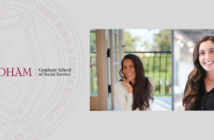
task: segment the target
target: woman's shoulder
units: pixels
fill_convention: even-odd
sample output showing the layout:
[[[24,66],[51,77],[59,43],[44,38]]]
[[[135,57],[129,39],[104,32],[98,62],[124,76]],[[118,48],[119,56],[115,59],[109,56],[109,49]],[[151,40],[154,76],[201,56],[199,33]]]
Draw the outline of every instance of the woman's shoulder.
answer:
[[[155,82],[153,78],[149,77],[147,77],[149,82],[151,83],[149,84],[155,85]]]
[[[155,89],[155,80],[154,82],[153,78],[147,77],[149,82],[150,82],[151,86],[151,95],[152,95]]]
[[[123,81],[119,81],[113,84],[115,85],[113,86],[117,87],[121,87],[123,85]]]
[[[115,83],[114,86],[114,90],[117,91],[123,92],[127,92],[127,90],[123,84],[123,81],[119,81]]]

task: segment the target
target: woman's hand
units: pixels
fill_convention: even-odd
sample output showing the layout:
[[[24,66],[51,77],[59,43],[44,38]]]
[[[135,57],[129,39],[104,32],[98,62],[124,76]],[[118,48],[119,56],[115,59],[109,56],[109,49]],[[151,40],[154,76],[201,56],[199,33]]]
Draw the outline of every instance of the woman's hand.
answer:
[[[130,82],[128,79],[124,78],[123,81],[123,85],[127,88],[128,92],[129,93],[133,93],[133,89],[129,82]]]

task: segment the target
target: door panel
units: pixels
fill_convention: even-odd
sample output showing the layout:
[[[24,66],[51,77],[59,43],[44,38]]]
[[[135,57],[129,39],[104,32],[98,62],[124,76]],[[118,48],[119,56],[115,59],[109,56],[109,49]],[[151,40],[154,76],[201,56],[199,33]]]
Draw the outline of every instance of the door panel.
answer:
[[[95,35],[90,35],[90,43],[90,48],[93,48],[91,45],[96,44],[96,48],[95,46],[94,49],[95,50],[97,50],[89,55],[95,57],[96,55],[96,64],[92,57],[90,59],[90,93],[90,110],[113,110],[117,105],[116,100],[114,96],[113,86],[120,78],[119,73],[120,67],[120,63],[123,56],[123,50],[122,46],[123,42],[123,30],[119,29],[113,29],[105,30],[99,29],[94,31]],[[107,56],[107,52],[109,49],[109,56]],[[97,73],[97,78],[95,75],[95,70]],[[92,39],[96,40],[95,44]]]
[[[112,81],[111,79],[112,83],[111,83],[112,85],[112,89],[114,89],[114,84],[120,80],[119,71],[121,66],[120,65],[123,55],[123,51],[124,52],[122,47],[123,41],[122,43],[123,39],[123,31],[122,29],[119,29],[115,30],[111,30],[111,41],[112,39],[111,48],[111,57],[112,55],[111,61],[112,59],[111,64],[111,70],[112,76],[111,74]],[[115,99],[114,93],[112,90],[112,105],[113,109],[117,106],[116,97]]]
[[[90,110],[108,110],[108,96],[107,77],[107,66],[106,61],[107,63],[106,48],[106,43],[105,30],[103,29],[97,29],[95,30],[96,38],[96,56],[97,78],[98,92],[97,96],[95,96],[91,95],[90,100]],[[89,82],[93,82],[94,79],[93,79]],[[91,39],[90,42],[91,44]]]

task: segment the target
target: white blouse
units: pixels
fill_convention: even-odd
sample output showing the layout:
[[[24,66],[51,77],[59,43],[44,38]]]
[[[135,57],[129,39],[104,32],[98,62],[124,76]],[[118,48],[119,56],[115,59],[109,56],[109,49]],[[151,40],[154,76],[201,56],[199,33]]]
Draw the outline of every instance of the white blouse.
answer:
[[[132,111],[133,97],[133,93],[128,93],[128,92],[127,88],[123,85],[123,81],[118,81],[120,82],[115,83],[114,88],[114,94],[115,92],[116,99],[121,111]],[[148,79],[152,87],[151,95],[152,93],[153,95],[153,93],[155,89],[155,81],[151,78],[149,77]],[[138,107],[135,111],[140,111]],[[151,109],[146,109],[149,110]]]

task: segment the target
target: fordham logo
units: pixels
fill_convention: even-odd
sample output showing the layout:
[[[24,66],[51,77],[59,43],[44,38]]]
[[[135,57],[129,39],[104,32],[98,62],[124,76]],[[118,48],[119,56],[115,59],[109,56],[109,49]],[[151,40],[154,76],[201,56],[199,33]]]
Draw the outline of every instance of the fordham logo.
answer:
[[[31,72],[31,68],[30,67],[27,71],[25,68],[19,69],[21,68],[4,68],[0,67],[0,77],[5,76],[32,76]]]

